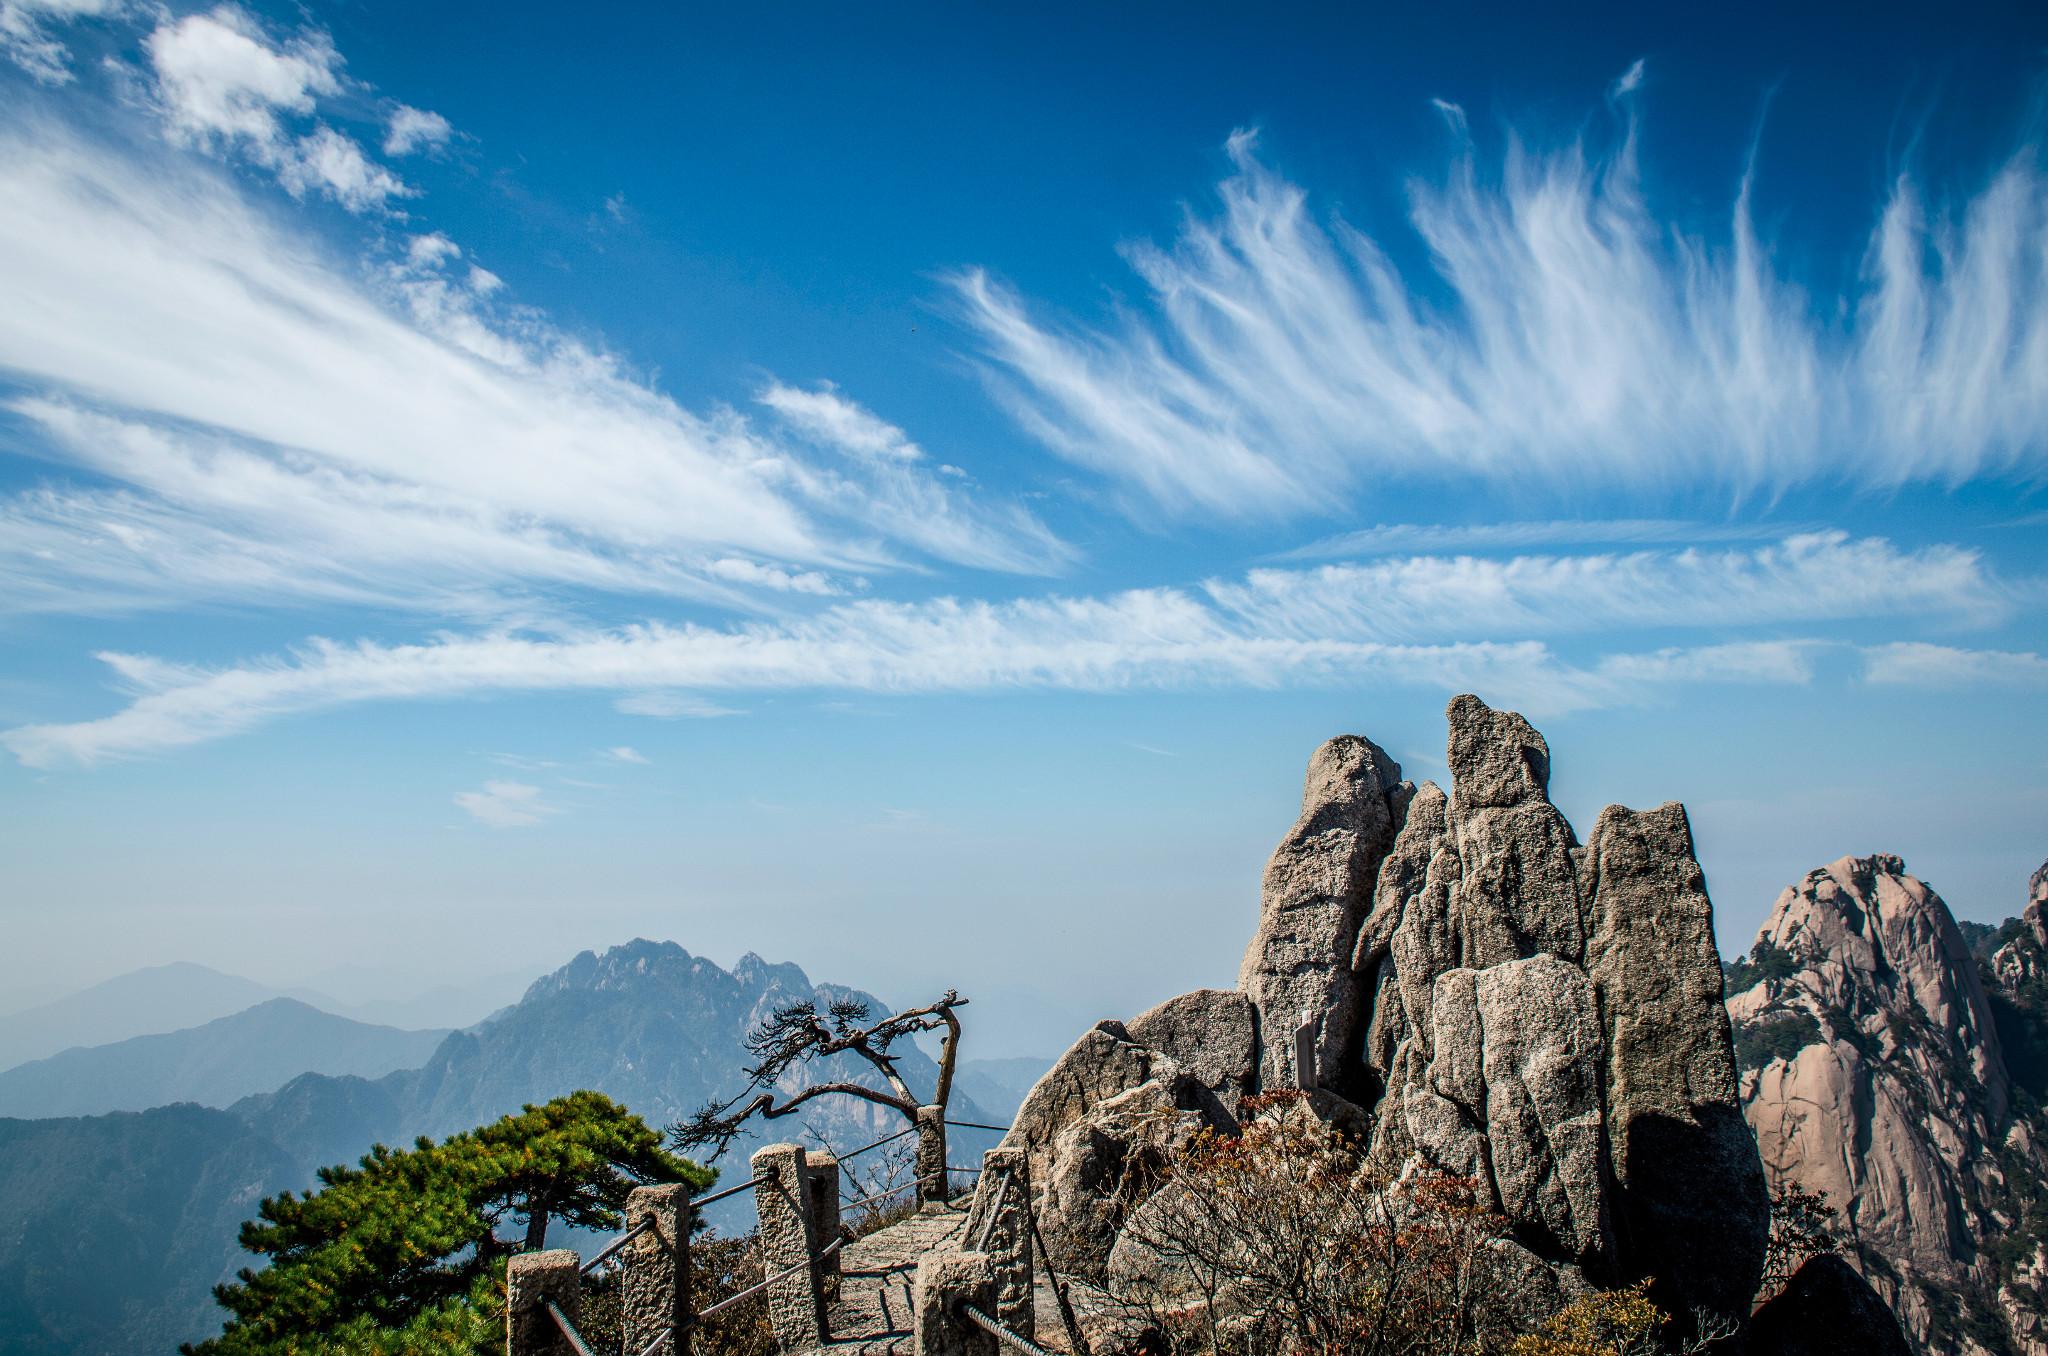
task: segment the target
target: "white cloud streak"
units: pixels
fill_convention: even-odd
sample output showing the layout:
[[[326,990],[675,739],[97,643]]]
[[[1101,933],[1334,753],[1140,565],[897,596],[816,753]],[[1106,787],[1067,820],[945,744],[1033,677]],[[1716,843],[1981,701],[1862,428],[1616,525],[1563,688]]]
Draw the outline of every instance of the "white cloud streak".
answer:
[[[1260,571],[1241,584],[996,603],[947,599],[915,604],[864,600],[839,604],[810,619],[729,627],[647,625],[535,637],[505,632],[406,645],[312,643],[289,656],[222,669],[194,669],[130,655],[101,656],[135,695],[128,708],[99,720],[11,729],[0,741],[28,766],[86,765],[226,736],[287,715],[363,701],[440,698],[485,691],[587,690],[620,693],[620,706],[661,697],[803,689],[905,694],[1023,688],[1110,691],[1175,687],[1273,687],[1283,683],[1394,682],[1454,689],[1477,688],[1541,713],[1628,701],[1671,683],[1805,683],[1819,643],[1805,640],[1746,641],[1608,654],[1589,663],[1566,662],[1540,641],[1465,640],[1515,618],[1534,632],[1721,624],[1733,617],[1810,621],[1932,611],[1977,621],[1998,612],[2000,588],[1967,553],[1899,553],[1884,545],[1825,537],[1798,540],[1768,551],[1704,556],[1691,552],[1584,559],[1529,559],[1475,575],[1470,561],[1389,561],[1390,576],[1374,585],[1334,570]],[[1407,590],[1411,600],[1396,610],[1360,601],[1381,586]]]
[[[1789,534],[1787,526],[1758,523],[1712,523],[1673,519],[1558,520],[1460,524],[1382,524],[1322,538],[1280,554],[1277,559],[1316,559],[1383,555],[1402,552],[1494,551],[1553,545],[1664,544],[1768,539]]]
[[[2013,589],[1988,571],[1976,551],[1944,546],[1904,553],[1882,539],[1851,540],[1838,531],[1795,536],[1779,544],[1753,550],[1656,552],[1487,559],[1468,556],[1425,556],[1297,570],[1259,569],[1240,582],[1211,582],[1207,590],[1219,607],[1277,634],[1383,638],[1555,634],[1661,626],[1749,626],[1883,616],[1935,616],[1961,624],[1994,625],[2013,608]]]
[[[1222,519],[1327,512],[1397,482],[1460,482],[1567,495],[1597,487],[1649,496],[1702,487],[1740,495],[1817,482],[1879,487],[2000,475],[2038,479],[2048,468],[2048,183],[2024,154],[1951,208],[1932,209],[1912,176],[1896,180],[1863,249],[1860,283],[1849,295],[1807,295],[1781,274],[1751,221],[1751,185],[1741,185],[1726,238],[1708,241],[1657,215],[1644,196],[1632,123],[1605,159],[1576,144],[1543,153],[1513,139],[1499,164],[1484,164],[1468,139],[1443,182],[1411,184],[1409,224],[1427,250],[1427,267],[1403,266],[1392,243],[1311,211],[1306,193],[1258,160],[1250,134],[1233,136],[1218,216],[1191,219],[1171,247],[1141,243],[1125,249],[1152,302],[1106,330],[1051,317],[980,270],[953,279],[962,314],[984,344],[991,382],[1027,429],[1058,453],[1121,486],[1134,509]],[[1463,114],[1445,109],[1462,138]]]
[[[481,790],[460,792],[453,797],[453,802],[479,823],[494,829],[503,829],[533,826],[558,813],[559,809],[543,800],[541,788],[528,784],[504,781],[488,781]]]
[[[828,593],[859,584],[847,572],[898,569],[924,558],[1025,573],[1055,570],[1072,554],[1031,515],[1009,504],[984,505],[914,461],[851,457],[724,409],[688,412],[601,354],[455,278],[461,250],[438,234],[412,238],[404,262],[368,278],[269,222],[217,176],[185,163],[145,164],[45,125],[0,134],[0,295],[0,369],[44,392],[10,402],[49,458],[114,483],[58,485],[0,502],[0,568],[27,584],[10,593],[17,606],[117,606],[223,597],[249,601],[352,598],[473,614],[508,593],[515,611],[543,584],[694,596],[734,605],[757,593]],[[325,67],[310,55],[269,91],[282,100]],[[219,94],[207,116],[226,126],[264,113]],[[849,427],[889,427],[837,394],[832,406]]]
[[[1867,648],[1863,653],[1866,681],[1876,684],[1936,688],[1957,688],[1983,686],[2048,687],[2048,659],[2038,653],[1958,648],[1921,642],[1901,642]]]
[[[813,391],[775,383],[757,398],[803,441],[836,455],[851,471],[845,473],[829,463],[813,462],[791,467],[792,481],[807,500],[817,504],[858,503],[868,521],[890,538],[947,561],[994,570],[1051,572],[1071,562],[1076,555],[1022,507],[975,506],[956,482],[933,478],[923,450],[898,428],[837,393],[828,383]],[[939,473],[956,472],[958,468],[938,467]]]

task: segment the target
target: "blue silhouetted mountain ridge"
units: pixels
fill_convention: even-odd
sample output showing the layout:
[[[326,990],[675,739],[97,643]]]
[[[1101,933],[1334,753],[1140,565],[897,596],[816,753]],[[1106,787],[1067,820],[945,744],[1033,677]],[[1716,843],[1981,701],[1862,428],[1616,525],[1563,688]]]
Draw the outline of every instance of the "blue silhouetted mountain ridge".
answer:
[[[0,1116],[31,1118],[85,1116],[188,1102],[221,1108],[307,1071],[375,1077],[421,1064],[442,1043],[446,1030],[410,1031],[351,1020],[282,996],[184,1030],[135,1037],[105,1045],[71,1049],[0,1072]]]
[[[791,1002],[856,999],[882,1015],[888,1007],[858,990],[811,982],[799,967],[745,956],[730,972],[671,943],[637,940],[601,953],[585,952],[531,985],[519,1001],[473,1027],[444,1036],[420,1065],[374,1077],[305,1073],[218,1111],[191,1105],[101,1116],[0,1121],[0,1216],[25,1225],[0,1232],[0,1350],[30,1356],[159,1354],[217,1329],[224,1316],[211,1302],[209,1287],[251,1260],[236,1246],[237,1227],[267,1194],[308,1188],[321,1165],[355,1161],[375,1143],[406,1144],[418,1135],[445,1136],[581,1087],[604,1092],[657,1127],[741,1085],[749,1061],[743,1039],[757,1021]],[[902,1126],[895,1113],[847,1098],[825,1098],[768,1127],[768,1138],[797,1139],[814,1130],[844,1150]],[[115,1296],[65,1278],[105,1270],[102,1240],[119,1233],[119,1257],[141,1257]],[[924,1052],[907,1043],[898,1049],[905,1078],[920,1095],[929,1095],[938,1071]],[[742,1196],[714,1209],[713,1222],[727,1229],[746,1227],[751,1207]],[[953,1161],[971,1164],[996,1137],[962,1131]],[[876,1079],[873,1072],[843,1056],[812,1077]],[[745,1172],[746,1143],[720,1165],[729,1181]],[[956,1093],[955,1118],[984,1121],[988,1113]]]

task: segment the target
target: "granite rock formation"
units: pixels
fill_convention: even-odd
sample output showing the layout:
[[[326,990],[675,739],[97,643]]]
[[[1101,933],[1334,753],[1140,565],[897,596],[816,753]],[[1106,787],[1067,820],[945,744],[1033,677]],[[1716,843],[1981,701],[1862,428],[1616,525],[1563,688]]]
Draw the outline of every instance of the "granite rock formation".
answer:
[[[1031,1153],[1056,1260],[1094,1276],[1108,1269],[1123,1219],[1144,1206],[1146,1156],[1203,1125],[1228,1132],[1246,1093],[1312,1086],[1311,1112],[1370,1140],[1369,1160],[1390,1179],[1419,1164],[1473,1177],[1514,1229],[1514,1251],[1555,1295],[1650,1275],[1673,1312],[1699,1307],[1746,1318],[1762,1270],[1769,1223],[1763,1172],[1742,1113],[1710,905],[1681,806],[1604,812],[1584,846],[1548,798],[1549,746],[1525,718],[1462,695],[1448,706],[1450,790],[1402,781],[1400,766],[1370,740],[1348,735],[1328,742],[1310,760],[1301,814],[1265,869],[1260,918],[1234,994],[1206,991],[1176,999],[1125,1025],[1107,1021],[1082,1037],[1031,1093],[1006,1143]],[[1087,1191],[1115,1195],[1112,1204],[1086,1204]]]
[[[1979,964],[1945,903],[1894,856],[1843,857],[1783,891],[1747,959],[1731,967],[1728,1006],[1737,1028],[1744,1106],[1770,1179],[1824,1193],[1839,1213],[1848,1258],[1903,1321],[1919,1350],[1948,1353],[2048,1351],[2040,1325],[2048,1214],[2039,1089],[2013,1073],[2029,1070],[2027,1020],[2031,977],[2043,975],[2042,888],[2048,873],[2036,873],[2028,913],[1987,963]]]
[[[2028,901],[2019,919],[2019,925],[2011,939],[1997,949],[1991,958],[1990,967],[2000,987],[2009,990],[2016,990],[2032,981],[2048,977],[2048,862],[2033,873],[2029,883]]]

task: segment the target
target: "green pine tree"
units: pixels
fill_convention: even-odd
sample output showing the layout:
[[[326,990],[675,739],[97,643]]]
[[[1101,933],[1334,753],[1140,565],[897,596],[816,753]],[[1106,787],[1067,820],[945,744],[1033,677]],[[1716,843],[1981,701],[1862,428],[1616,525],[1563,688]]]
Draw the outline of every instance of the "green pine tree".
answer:
[[[413,1353],[492,1350],[500,1339],[505,1256],[515,1249],[501,1235],[515,1230],[528,1250],[542,1247],[552,1220],[590,1229],[617,1229],[629,1191],[645,1181],[682,1182],[701,1192],[715,1178],[711,1171],[663,1151],[659,1134],[600,1093],[581,1091],[437,1143],[423,1137],[409,1151],[376,1146],[355,1166],[322,1169],[319,1190],[267,1199],[241,1233],[242,1247],[269,1260],[214,1292],[232,1317],[219,1337],[181,1349],[189,1356],[408,1356]]]

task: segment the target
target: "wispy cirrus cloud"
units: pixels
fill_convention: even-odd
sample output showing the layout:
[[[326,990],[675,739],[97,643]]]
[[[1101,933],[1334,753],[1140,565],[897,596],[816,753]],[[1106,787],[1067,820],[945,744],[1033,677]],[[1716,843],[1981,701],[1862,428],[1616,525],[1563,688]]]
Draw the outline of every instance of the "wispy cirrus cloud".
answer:
[[[1333,570],[1261,571],[1238,584],[1013,601],[845,602],[803,619],[722,627],[649,625],[542,635],[497,632],[409,645],[312,643],[287,656],[208,670],[115,653],[101,656],[135,696],[125,709],[95,721],[14,728],[0,742],[29,766],[83,765],[220,738],[287,715],[366,701],[434,698],[488,691],[588,690],[621,693],[620,706],[650,698],[803,689],[903,694],[1001,689],[1124,690],[1379,681],[1446,688],[1477,687],[1541,713],[1632,701],[1671,683],[1805,683],[1821,643],[1803,639],[1748,640],[1636,651],[1621,645],[1584,662],[1564,659],[1537,636],[1595,631],[1633,632],[1651,615],[1663,626],[1721,626],[1736,615],[1791,622],[1940,613],[1962,623],[1995,616],[2003,586],[1967,553],[1910,552],[1828,536],[1749,554],[1641,553],[1589,567],[1584,558],[1531,559],[1475,576],[1468,560],[1388,562],[1408,601],[1396,610],[1364,603],[1380,586]],[[1528,639],[1486,640],[1512,621]]]
[[[1966,625],[1990,625],[2004,619],[2014,607],[2015,588],[1991,572],[1976,551],[1946,546],[1904,552],[1882,539],[1853,540],[1838,531],[1799,535],[1765,548],[1577,555],[1522,555],[1503,560],[1464,556],[1421,556],[1303,569],[1258,569],[1239,581],[1210,583],[1207,590],[1218,606],[1278,634],[1393,637],[1568,633],[1677,625],[1744,626],[1882,616],[1931,616]]]
[[[903,430],[841,395],[830,383],[808,390],[773,382],[756,397],[797,437],[842,459],[841,466],[815,460],[792,470],[805,497],[816,504],[859,503],[866,520],[890,539],[953,563],[1011,572],[1050,573],[1074,560],[1076,553],[1022,507],[979,504],[963,489],[959,467],[931,463],[923,450]]]
[[[75,78],[70,68],[70,53],[56,31],[67,22],[86,17],[111,15],[127,7],[127,0],[0,0],[0,52],[39,82],[48,85],[68,84]]]
[[[1058,570],[1073,554],[1028,511],[984,499],[915,458],[850,456],[771,412],[760,420],[728,408],[688,411],[610,357],[514,305],[443,235],[414,236],[396,261],[365,271],[273,220],[220,175],[182,159],[150,162],[45,122],[0,134],[0,293],[0,368],[30,390],[5,406],[41,456],[85,476],[0,500],[0,559],[15,607],[96,609],[226,598],[245,602],[360,601],[461,614],[525,608],[532,591],[553,585],[703,598],[733,606],[769,593],[829,594],[858,588],[863,574],[932,560],[1021,573]],[[315,47],[287,75],[214,82],[267,93],[191,95],[204,126],[255,128],[330,68]],[[835,392],[830,407],[847,429],[891,427]]]
[[[1777,538],[1797,533],[1800,529],[1765,522],[1700,522],[1690,519],[1558,519],[1459,524],[1386,523],[1327,536],[1275,555],[1274,560],[1327,559],[1409,553],[1518,550],[1532,547],[1631,544],[1692,544]]]
[[[1938,688],[1985,686],[2048,687],[2048,658],[2035,652],[1960,648],[1922,642],[1898,642],[1864,649],[1864,679],[1875,684]]]
[[[1106,329],[1055,316],[978,269],[952,279],[961,314],[982,342],[992,384],[1027,428],[1057,453],[1100,474],[1148,512],[1223,519],[1320,513],[1369,497],[1386,482],[1460,482],[1566,494],[1595,487],[1652,497],[1680,489],[1767,494],[1812,481],[1877,487],[2005,474],[2038,481],[2048,463],[2048,183],[2031,154],[2021,154],[1950,205],[1909,174],[1898,177],[1842,271],[1858,277],[1853,291],[1806,290],[1780,270],[1753,223],[1749,182],[1735,192],[1727,234],[1707,239],[1656,213],[1644,190],[1632,121],[1606,155],[1578,143],[1544,151],[1516,138],[1496,160],[1474,148],[1458,109],[1443,106],[1461,148],[1442,179],[1409,185],[1409,220],[1429,263],[1405,266],[1393,242],[1311,209],[1308,193],[1259,160],[1251,133],[1234,135],[1217,213],[1191,217],[1176,242],[1125,247],[1151,302]],[[1635,67],[1615,87],[1624,108],[1643,79]]]
[[[1091,691],[1380,682],[1451,689],[1480,688],[1541,715],[1640,699],[1650,682],[1803,681],[1808,671],[1799,642],[1781,642],[1611,657],[1588,667],[1563,661],[1541,642],[1392,645],[1362,641],[1310,641],[1236,633],[1185,597],[1168,594],[1002,607],[944,602],[918,607],[849,605],[858,610],[782,627],[764,624],[739,630],[654,626],[563,636],[490,635],[407,645],[313,643],[284,658],[210,671],[166,666],[136,655],[101,656],[139,696],[117,714],[84,722],[19,727],[0,735],[0,742],[29,767],[83,766],[166,751],[243,732],[287,716],[376,700],[414,700],[489,692],[612,690],[671,685],[694,691],[812,689],[907,694],[1011,688]]]

